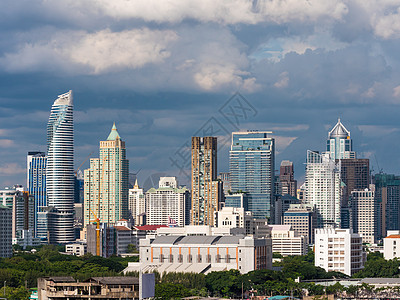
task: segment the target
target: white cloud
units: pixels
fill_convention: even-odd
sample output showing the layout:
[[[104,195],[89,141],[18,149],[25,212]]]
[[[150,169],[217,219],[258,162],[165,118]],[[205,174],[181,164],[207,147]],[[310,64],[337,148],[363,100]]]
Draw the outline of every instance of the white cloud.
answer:
[[[393,97],[400,97],[400,85],[398,87],[397,85],[394,89],[393,87]]]
[[[10,52],[5,54],[0,60],[0,65],[3,65],[6,70],[15,72],[32,70],[34,71],[43,70],[43,66],[51,70],[77,71],[79,68],[76,66],[81,66],[80,73],[93,73],[97,74],[111,70],[125,68],[134,69],[142,67],[147,64],[156,64],[161,62],[171,54],[167,49],[168,45],[176,40],[178,37],[175,32],[168,30],[152,30],[145,28],[116,32],[112,32],[108,29],[93,33],[89,33],[82,31],[76,31],[60,32],[56,34],[49,40],[44,40],[33,43],[26,43],[20,46],[16,52]]]
[[[9,163],[1,166],[0,167],[0,176],[5,176],[12,175],[21,174],[26,172],[26,169],[15,163]]]
[[[276,82],[275,82],[274,86],[277,88],[284,88],[288,86],[289,82],[288,72],[282,72],[279,76],[279,80]]]
[[[0,139],[0,148],[8,148],[14,146],[14,141],[9,139]]]
[[[118,19],[126,19],[135,18],[142,19],[146,21],[165,22],[180,22],[185,19],[194,19],[203,22],[216,22],[228,24],[235,24],[239,23],[254,24],[261,22],[273,22],[280,23],[301,21],[302,22],[313,22],[320,19],[341,19],[343,15],[347,13],[347,7],[343,0],[289,0],[285,1],[277,0],[260,0],[256,1],[240,0],[210,0],[196,1],[174,0],[165,1],[149,0],[137,0],[133,1],[119,0],[110,1],[104,0],[93,0],[87,2],[94,10],[102,14]]]

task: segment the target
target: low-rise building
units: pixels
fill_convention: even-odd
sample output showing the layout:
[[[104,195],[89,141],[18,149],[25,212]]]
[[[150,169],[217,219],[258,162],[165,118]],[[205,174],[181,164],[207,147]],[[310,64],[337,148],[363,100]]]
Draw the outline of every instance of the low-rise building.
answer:
[[[82,282],[77,281],[72,277],[67,276],[65,277],[50,277],[38,278],[38,300],[87,299],[139,299],[139,279],[135,277],[94,277]]]
[[[384,257],[387,261],[388,260],[400,257],[400,231],[396,230],[391,230],[393,231],[388,231],[388,236],[383,239]]]
[[[168,272],[183,272],[208,273],[214,271],[219,271],[235,269],[242,273],[246,273],[258,269],[272,269],[272,253],[271,240],[267,238],[261,239],[257,239],[248,236],[232,235],[223,236],[217,235],[214,236],[206,235],[195,236],[191,235],[171,235],[167,236],[148,237],[140,241],[140,263],[129,263],[124,272],[136,271],[140,270],[144,272],[157,270],[159,273]]]
[[[12,245],[16,244],[20,246],[24,249],[26,249],[27,246],[39,246],[40,244],[40,238],[35,238],[32,230],[19,230],[18,232],[17,230],[16,236],[17,237],[13,238]]]
[[[78,256],[82,256],[86,254],[87,252],[87,245],[84,243],[75,243],[73,244],[67,244],[65,247],[65,249],[66,253]]]
[[[291,225],[269,225],[271,229],[272,251],[279,253],[284,256],[295,255],[306,255],[308,251],[308,244],[307,237],[298,234],[298,232],[292,229]]]
[[[315,265],[324,269],[328,272],[333,271],[341,272],[350,276],[364,268],[365,256],[362,243],[362,239],[359,234],[353,233],[351,229],[323,228],[325,229],[315,229]]]

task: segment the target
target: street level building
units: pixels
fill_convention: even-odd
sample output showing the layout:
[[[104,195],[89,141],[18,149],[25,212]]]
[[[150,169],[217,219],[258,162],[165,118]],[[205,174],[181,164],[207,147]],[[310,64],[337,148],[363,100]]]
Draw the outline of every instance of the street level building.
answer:
[[[365,255],[362,244],[362,239],[359,234],[353,233],[351,229],[344,229],[324,228],[324,229],[315,229],[315,265],[324,269],[328,272],[333,271],[341,272],[350,276],[364,268]]]
[[[127,272],[140,269],[144,272],[156,270],[161,273],[166,272],[181,272],[208,273],[214,271],[233,270],[239,270],[242,274],[259,269],[272,269],[272,251],[270,239],[254,239],[253,237],[235,236],[181,236],[172,235],[168,236],[159,236],[154,239],[149,237],[145,239],[140,240],[140,263],[128,263],[128,267],[123,272]]]

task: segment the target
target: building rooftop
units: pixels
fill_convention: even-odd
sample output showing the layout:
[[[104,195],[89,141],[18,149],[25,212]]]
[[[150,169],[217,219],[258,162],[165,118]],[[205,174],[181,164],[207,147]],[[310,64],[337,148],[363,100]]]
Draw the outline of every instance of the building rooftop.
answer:
[[[125,231],[129,231],[132,229],[127,228],[129,227],[121,226],[115,226],[113,227],[117,230]]]
[[[52,277],[47,277],[47,281],[48,280],[52,281],[56,283],[67,282],[76,282],[74,278],[71,276],[50,276]]]
[[[119,284],[124,285],[139,284],[139,278],[135,277],[127,276],[118,276],[114,277],[92,277],[86,281],[95,281],[102,284],[108,285],[110,284],[115,285]]]
[[[350,136],[350,131],[347,130],[341,122],[339,118],[337,123],[329,133],[329,138],[335,138],[337,137],[346,138]]]
[[[154,231],[161,227],[169,227],[166,225],[144,225],[142,226],[135,226],[133,227],[137,230],[150,231]]]
[[[400,238],[400,234],[395,234],[397,235],[391,235],[384,238]]]
[[[115,123],[114,123],[110,133],[107,139],[108,141],[111,140],[121,139],[117,130]]]

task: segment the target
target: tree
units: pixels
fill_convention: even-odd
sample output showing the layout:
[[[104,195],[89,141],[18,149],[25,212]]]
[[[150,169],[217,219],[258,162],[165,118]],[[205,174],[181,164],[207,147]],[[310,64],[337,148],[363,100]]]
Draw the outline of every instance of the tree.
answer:
[[[128,244],[127,249],[128,253],[138,253],[138,252],[135,245],[133,244]]]
[[[184,287],[184,286],[180,284],[166,283],[160,283],[156,285],[155,290],[155,298],[158,299],[168,300],[171,299],[179,299],[183,297],[187,297],[191,295],[189,290]]]

